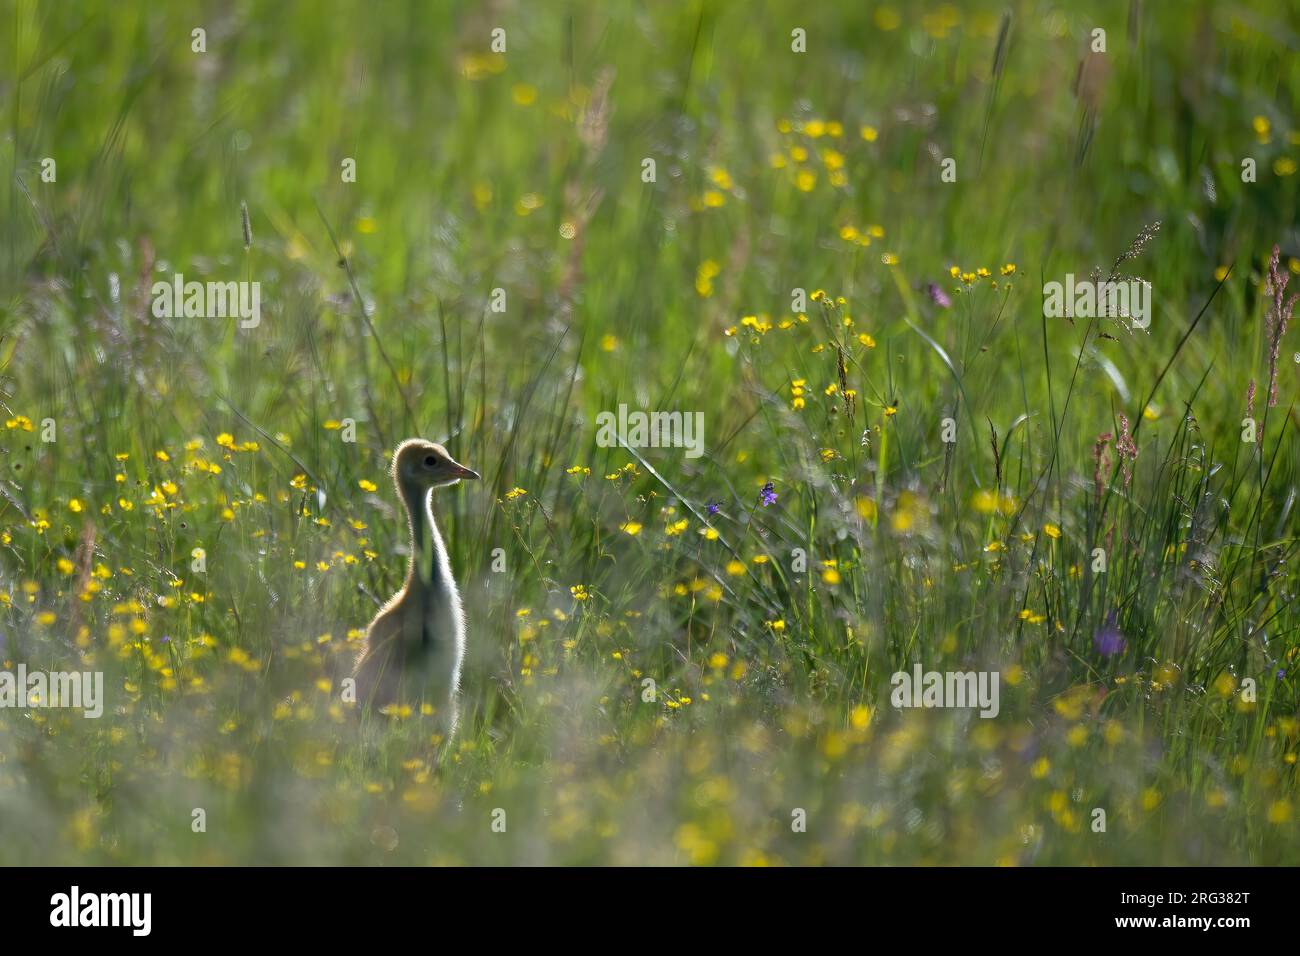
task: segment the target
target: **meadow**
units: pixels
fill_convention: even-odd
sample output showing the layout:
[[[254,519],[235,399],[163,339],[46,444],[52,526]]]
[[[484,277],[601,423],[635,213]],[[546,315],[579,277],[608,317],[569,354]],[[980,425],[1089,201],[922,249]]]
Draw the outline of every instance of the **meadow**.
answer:
[[[0,864],[69,864],[1203,865],[1300,863],[1296,762],[1300,747],[1299,330],[1282,331],[1299,284],[1300,8],[1279,2],[660,3],[0,2],[0,669],[103,672],[103,716],[38,706],[0,708]],[[387,470],[394,445],[412,435],[438,441],[484,477],[435,494],[469,625],[460,732],[448,743],[418,705],[363,715],[340,694],[368,620],[403,580],[407,529]],[[1044,286],[1070,276],[1142,280],[1150,319],[1045,315]],[[997,674],[999,712],[893,706],[895,671]],[[702,421],[702,454],[598,440],[597,417],[621,407]],[[259,322],[156,307],[155,282],[259,282]]]

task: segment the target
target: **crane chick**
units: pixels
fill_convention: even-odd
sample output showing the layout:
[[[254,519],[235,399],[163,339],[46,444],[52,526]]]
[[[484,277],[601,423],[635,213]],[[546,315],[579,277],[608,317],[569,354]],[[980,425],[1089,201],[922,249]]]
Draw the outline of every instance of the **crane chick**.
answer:
[[[465,640],[462,606],[445,547],[431,509],[432,490],[481,476],[456,462],[440,444],[412,438],[400,444],[394,452],[391,473],[407,515],[410,539],[410,558],[404,585],[381,609],[370,624],[354,669],[358,702],[375,709],[400,701],[431,703],[450,738],[458,720],[457,694]]]

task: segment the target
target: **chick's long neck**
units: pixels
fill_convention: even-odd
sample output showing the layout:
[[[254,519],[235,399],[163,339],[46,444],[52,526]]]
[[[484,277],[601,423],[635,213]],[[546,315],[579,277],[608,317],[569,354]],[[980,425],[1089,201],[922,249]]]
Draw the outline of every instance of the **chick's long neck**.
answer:
[[[411,549],[405,584],[407,599],[426,609],[432,605],[448,601],[450,593],[446,551],[431,511],[432,489],[399,481],[398,490],[407,512]]]

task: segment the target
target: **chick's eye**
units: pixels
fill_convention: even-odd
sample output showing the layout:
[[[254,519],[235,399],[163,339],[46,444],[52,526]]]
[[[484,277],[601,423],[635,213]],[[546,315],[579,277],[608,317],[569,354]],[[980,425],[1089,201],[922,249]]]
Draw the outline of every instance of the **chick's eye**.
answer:
[[[437,463],[437,458],[433,455],[429,455],[425,457],[424,463],[426,467],[434,467]]]

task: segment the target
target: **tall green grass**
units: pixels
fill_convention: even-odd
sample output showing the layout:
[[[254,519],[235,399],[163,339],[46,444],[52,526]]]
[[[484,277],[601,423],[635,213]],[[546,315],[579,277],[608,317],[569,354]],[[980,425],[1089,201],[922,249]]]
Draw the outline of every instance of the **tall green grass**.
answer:
[[[1272,864],[1294,862],[1297,740],[1296,337],[1283,342],[1278,405],[1268,409],[1264,273],[1274,243],[1295,277],[1297,17],[1283,4],[929,6],[694,3],[601,11],[567,4],[390,4],[56,5],[4,2],[0,394],[9,427],[0,432],[0,660],[106,672],[110,707],[98,722],[60,711],[0,711],[0,862]],[[464,593],[470,630],[461,733],[440,765],[430,717],[360,720],[338,697],[362,628],[402,580],[404,523],[385,475],[393,444],[414,434],[441,441],[485,480],[438,494],[436,505]],[[1111,267],[1154,222],[1160,231],[1118,270],[1153,284],[1152,327],[1042,317],[1042,283]],[[928,670],[997,670],[1002,692],[998,719],[890,707],[890,674],[919,662]],[[173,275],[263,283],[263,324],[153,317],[149,286]],[[707,453],[597,447],[594,416],[618,407],[704,412]],[[1251,379],[1260,439],[1241,439]],[[1124,649],[1100,654],[1098,637],[1113,627]],[[1107,29],[1107,53],[1088,54],[1093,27]],[[487,49],[493,27],[508,31],[503,57]],[[245,250],[239,204],[248,203],[253,243]],[[1125,418],[1138,455],[1117,454]],[[807,30],[808,53],[791,53],[793,28]],[[943,157],[957,159],[957,182],[940,181]],[[792,312],[792,290],[825,293]],[[57,159],[57,182],[41,181],[42,158]]]

